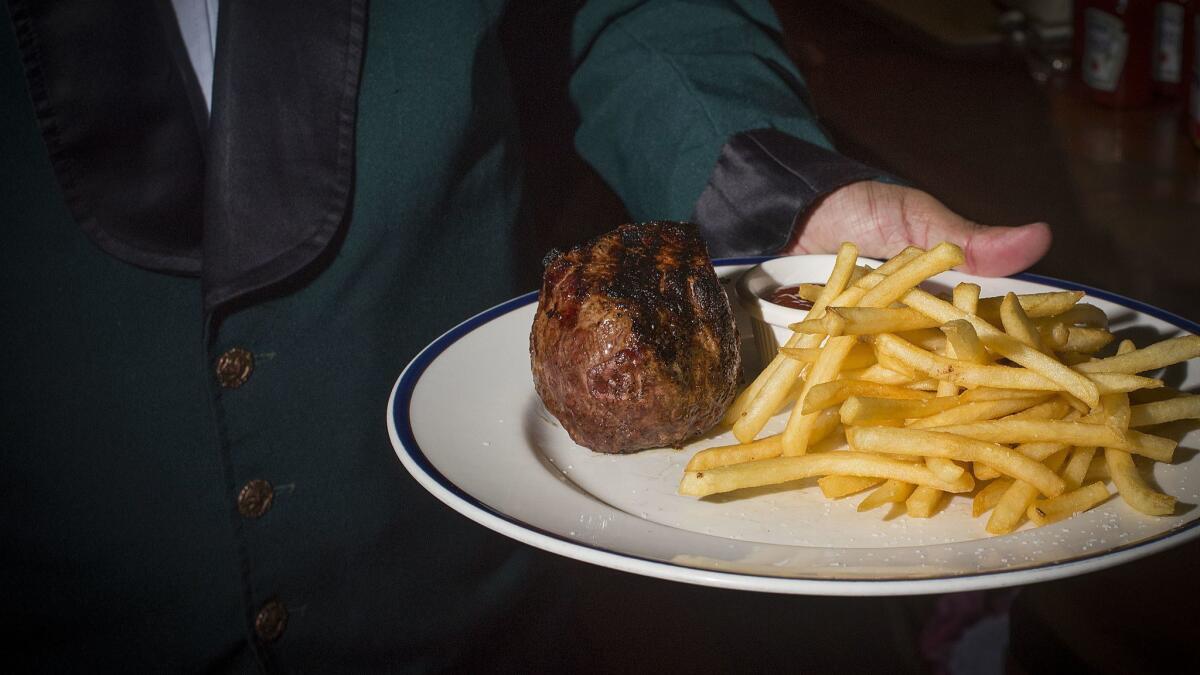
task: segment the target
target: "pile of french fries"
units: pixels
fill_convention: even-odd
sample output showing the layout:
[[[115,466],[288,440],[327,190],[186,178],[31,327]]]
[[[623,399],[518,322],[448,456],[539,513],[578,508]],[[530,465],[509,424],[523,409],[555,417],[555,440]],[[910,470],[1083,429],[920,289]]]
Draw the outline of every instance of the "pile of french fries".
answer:
[[[700,450],[687,465],[679,490],[683,495],[702,496],[814,477],[826,498],[840,498],[874,488],[857,507],[862,511],[889,504],[921,519],[934,515],[952,494],[973,495],[973,515],[991,512],[985,529],[994,535],[1014,531],[1026,518],[1039,527],[1089,509],[1110,498],[1109,481],[1132,508],[1149,515],[1172,515],[1176,499],[1153,489],[1141,476],[1134,459],[1171,463],[1177,441],[1137,430],[1180,419],[1200,418],[1200,395],[1182,395],[1163,388],[1163,381],[1141,375],[1200,355],[1200,335],[1176,337],[1139,349],[1127,340],[1107,359],[1094,356],[1113,340],[1103,310],[1080,302],[1082,292],[1068,291],[981,298],[978,284],[959,283],[949,302],[919,288],[920,283],[963,262],[962,250],[945,242],[926,251],[912,246],[875,269],[859,266],[856,246],[843,243],[826,284],[801,286],[801,294],[814,304],[804,321],[792,325],[793,335],[756,379],[736,398],[725,418],[739,444]],[[759,438],[770,417],[791,407],[783,432]],[[1131,405],[1130,396],[1158,390],[1149,402]]]

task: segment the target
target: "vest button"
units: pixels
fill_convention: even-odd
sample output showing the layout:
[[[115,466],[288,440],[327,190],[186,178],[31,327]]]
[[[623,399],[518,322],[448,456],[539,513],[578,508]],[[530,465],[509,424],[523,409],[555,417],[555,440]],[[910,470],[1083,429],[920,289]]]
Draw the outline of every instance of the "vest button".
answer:
[[[288,616],[286,608],[278,599],[271,599],[264,604],[255,617],[254,629],[259,639],[264,642],[273,642],[281,636],[286,626]]]
[[[247,482],[240,491],[237,498],[237,507],[240,514],[244,517],[254,519],[261,517],[269,510],[273,502],[273,487],[268,481],[260,479],[254,479]]]
[[[245,349],[239,347],[235,347],[226,351],[218,357],[215,367],[216,378],[223,388],[237,388],[241,386],[249,379],[254,367],[254,359],[252,353]]]

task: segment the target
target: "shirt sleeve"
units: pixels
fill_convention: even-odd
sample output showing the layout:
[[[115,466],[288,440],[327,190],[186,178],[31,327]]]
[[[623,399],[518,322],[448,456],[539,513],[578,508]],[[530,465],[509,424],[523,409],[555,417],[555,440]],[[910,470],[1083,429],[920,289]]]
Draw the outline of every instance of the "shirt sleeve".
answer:
[[[697,220],[715,257],[774,252],[786,244],[799,217],[823,195],[850,182],[882,176],[880,172],[838,155],[811,110],[802,77],[779,44],[779,21],[766,0],[592,0],[577,15],[572,42],[575,67],[569,90],[581,117],[575,141],[579,152],[621,196],[634,220]]]

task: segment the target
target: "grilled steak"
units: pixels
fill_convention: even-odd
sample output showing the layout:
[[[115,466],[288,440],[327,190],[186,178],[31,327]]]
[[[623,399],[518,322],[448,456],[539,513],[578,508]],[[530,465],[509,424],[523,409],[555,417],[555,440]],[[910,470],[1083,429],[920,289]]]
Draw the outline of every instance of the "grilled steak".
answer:
[[[737,334],[728,300],[717,278],[703,242],[692,224],[652,222],[626,225],[566,252],[552,251],[545,260],[544,279],[530,340],[532,369],[538,395],[576,443],[604,453],[626,453],[653,447],[678,446],[717,423],[734,397],[740,363]]]

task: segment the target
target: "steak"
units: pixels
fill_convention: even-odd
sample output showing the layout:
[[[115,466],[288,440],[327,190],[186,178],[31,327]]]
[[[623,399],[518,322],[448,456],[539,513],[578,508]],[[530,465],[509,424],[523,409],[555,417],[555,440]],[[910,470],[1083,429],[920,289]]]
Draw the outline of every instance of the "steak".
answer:
[[[544,261],[544,278],[530,339],[531,364],[537,393],[576,443],[603,453],[627,453],[654,447],[679,446],[715,425],[734,398],[740,367],[737,332],[728,299],[718,280],[703,242],[692,224],[672,222],[653,222],[625,225],[565,252],[551,251]]]

